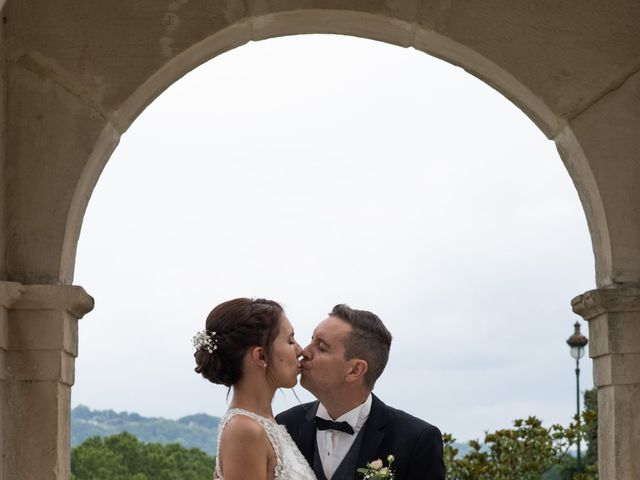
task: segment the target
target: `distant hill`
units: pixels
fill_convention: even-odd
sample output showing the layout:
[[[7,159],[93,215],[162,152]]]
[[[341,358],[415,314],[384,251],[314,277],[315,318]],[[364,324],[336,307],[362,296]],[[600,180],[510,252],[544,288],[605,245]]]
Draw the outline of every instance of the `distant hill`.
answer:
[[[89,437],[98,436],[109,436],[123,432],[129,432],[143,442],[172,443],[179,443],[188,448],[197,447],[211,455],[215,455],[217,447],[217,430],[220,418],[198,413],[175,420],[153,417],[144,417],[136,413],[118,412],[111,410],[92,410],[85,406],[79,405],[71,411],[71,443],[72,447],[79,445]]]
[[[143,442],[168,443],[178,443],[188,448],[198,448],[215,457],[217,447],[217,431],[220,418],[202,414],[197,414],[183,417],[177,420],[172,420],[156,417],[143,417],[137,413],[117,412],[110,410],[92,410],[85,406],[79,405],[71,411],[71,444],[73,448],[80,444],[89,437],[100,436],[105,437],[127,431]],[[471,450],[468,444],[455,442],[454,446],[459,449],[458,457],[463,456]]]

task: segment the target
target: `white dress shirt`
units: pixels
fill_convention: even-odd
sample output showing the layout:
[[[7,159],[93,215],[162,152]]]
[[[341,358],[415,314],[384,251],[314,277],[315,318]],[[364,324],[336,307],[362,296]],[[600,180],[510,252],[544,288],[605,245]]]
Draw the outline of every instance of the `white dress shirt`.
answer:
[[[345,421],[355,430],[353,435],[339,431],[331,430],[317,430],[316,437],[318,450],[324,473],[327,479],[331,478],[353,444],[357,435],[364,425],[369,416],[372,402],[372,396],[370,393],[367,399],[363,404],[358,406],[336,419],[331,418],[323,404],[319,404],[316,416],[328,420],[339,422]]]

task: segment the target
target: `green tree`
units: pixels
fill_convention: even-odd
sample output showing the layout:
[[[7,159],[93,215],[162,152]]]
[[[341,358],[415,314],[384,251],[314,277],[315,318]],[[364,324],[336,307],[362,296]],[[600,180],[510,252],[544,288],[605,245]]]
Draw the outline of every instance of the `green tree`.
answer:
[[[92,437],[73,449],[71,459],[72,479],[77,480],[210,480],[215,466],[214,458],[195,448],[187,449],[178,444],[142,443],[134,436],[126,432],[106,438]]]
[[[586,465],[596,465],[598,453],[597,447],[598,427],[598,412],[597,389],[595,388],[590,390],[586,390],[584,394],[584,408],[583,417],[585,426],[584,431],[584,435],[587,445],[587,451],[585,457]]]
[[[486,433],[483,444],[476,440],[469,442],[471,451],[462,458],[456,458],[457,450],[452,445],[455,440],[451,435],[445,435],[445,462],[447,466],[447,479],[452,480],[511,480],[515,478],[519,480],[540,480],[543,474],[549,470],[567,450],[572,434],[570,430],[558,425],[554,425],[548,429],[543,426],[541,421],[534,417],[530,417],[525,420],[514,420],[514,429],[504,429],[491,433]]]
[[[536,417],[514,421],[514,428],[501,430],[491,433],[486,433],[483,444],[476,440],[469,442],[470,452],[460,458],[458,449],[454,447],[455,438],[448,434],[444,435],[444,456],[448,480],[597,480],[597,398],[595,390],[585,392],[585,407],[579,424],[576,417],[567,428],[556,424],[546,429]],[[587,443],[587,452],[580,472],[578,471],[576,458],[568,454],[569,448],[576,443],[578,432]]]
[[[576,458],[570,456],[570,461],[564,462],[558,466],[558,471],[561,473],[560,480],[597,480],[597,431],[598,427],[597,406],[597,391],[595,388],[590,390],[586,390],[584,394],[584,409],[582,413],[580,426],[581,438],[587,443],[587,449],[582,459],[580,467],[578,466]]]

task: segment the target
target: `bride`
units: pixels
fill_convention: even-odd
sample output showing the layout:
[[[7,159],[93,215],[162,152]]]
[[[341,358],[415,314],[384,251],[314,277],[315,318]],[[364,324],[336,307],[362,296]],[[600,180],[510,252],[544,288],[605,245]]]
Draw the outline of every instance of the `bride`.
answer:
[[[291,388],[297,384],[302,350],[294,338],[294,331],[281,306],[272,300],[239,298],[217,305],[206,318],[206,329],[193,337],[196,365],[195,371],[211,382],[227,386],[233,393],[229,409],[221,420],[218,429],[218,446],[215,477],[221,480],[317,480],[313,472],[284,427],[276,424],[271,407],[273,397],[277,388]]]

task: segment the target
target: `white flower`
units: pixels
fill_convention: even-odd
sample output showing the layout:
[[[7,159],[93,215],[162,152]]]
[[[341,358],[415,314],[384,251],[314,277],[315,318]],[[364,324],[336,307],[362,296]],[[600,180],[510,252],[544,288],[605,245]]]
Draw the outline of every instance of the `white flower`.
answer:
[[[384,463],[382,459],[377,459],[366,464],[366,468],[358,468],[356,472],[364,474],[364,479],[391,480],[395,478],[393,469],[390,467],[395,459],[394,455],[388,455],[387,458],[388,466],[384,468]]]
[[[217,349],[217,338],[213,338],[217,332],[208,332],[205,330],[199,332],[194,336],[192,338],[192,344],[196,350],[205,350],[210,353]]]

